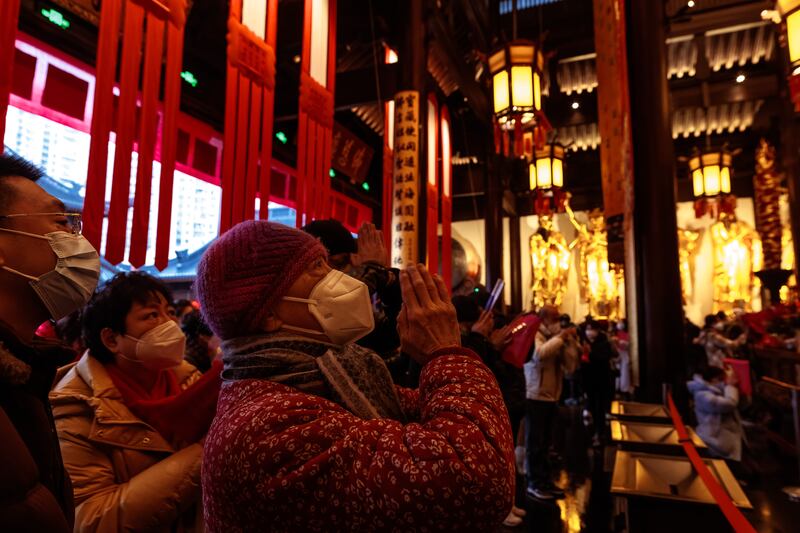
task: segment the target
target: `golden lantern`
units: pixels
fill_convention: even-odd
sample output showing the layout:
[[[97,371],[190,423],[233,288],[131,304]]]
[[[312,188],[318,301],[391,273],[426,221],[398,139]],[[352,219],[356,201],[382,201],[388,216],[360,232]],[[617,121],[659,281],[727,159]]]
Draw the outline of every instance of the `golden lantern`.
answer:
[[[786,26],[788,50],[791,64],[795,68],[800,67],[800,0],[778,0],[777,7]]]
[[[538,190],[544,191],[553,188],[563,188],[564,182],[564,160],[565,150],[563,146],[555,142],[545,146],[544,149],[536,151],[534,160],[529,165],[529,171],[530,191]]]
[[[542,74],[544,66],[544,56],[535,43],[527,40],[515,40],[508,43],[501,49],[492,54],[489,59],[489,68],[492,78],[493,110],[499,124],[505,129],[513,129],[518,122],[524,125],[535,124],[536,112],[542,109]]]
[[[689,165],[693,186],[693,194],[696,199],[717,197],[722,194],[731,194],[731,177],[732,155],[724,146],[720,151],[708,151],[704,153],[696,149],[694,155],[689,160]]]

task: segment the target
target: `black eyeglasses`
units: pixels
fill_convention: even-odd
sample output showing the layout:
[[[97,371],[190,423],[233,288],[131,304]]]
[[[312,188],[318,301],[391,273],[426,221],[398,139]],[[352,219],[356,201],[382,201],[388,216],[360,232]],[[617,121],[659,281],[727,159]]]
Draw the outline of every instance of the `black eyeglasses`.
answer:
[[[66,223],[71,233],[75,235],[80,235],[82,231],[82,216],[78,213],[27,213],[25,214],[20,214],[0,215],[0,220],[23,217],[39,216],[62,217],[66,219]]]

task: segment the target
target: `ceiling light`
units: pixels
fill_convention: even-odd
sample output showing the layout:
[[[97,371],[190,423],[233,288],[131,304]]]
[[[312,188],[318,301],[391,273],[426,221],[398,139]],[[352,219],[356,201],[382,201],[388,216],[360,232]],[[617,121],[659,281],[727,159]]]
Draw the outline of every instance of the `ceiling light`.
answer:
[[[579,109],[580,105],[578,101],[573,101],[571,105],[572,109],[575,110]]]
[[[739,74],[738,76],[737,74],[736,81],[738,83],[742,83],[746,80],[746,76],[743,74]]]
[[[293,57],[293,61],[295,64],[299,64],[301,60],[301,56],[300,55],[296,55]]]
[[[690,8],[691,8],[695,6],[695,2],[694,0],[690,0],[687,2],[687,6]]]

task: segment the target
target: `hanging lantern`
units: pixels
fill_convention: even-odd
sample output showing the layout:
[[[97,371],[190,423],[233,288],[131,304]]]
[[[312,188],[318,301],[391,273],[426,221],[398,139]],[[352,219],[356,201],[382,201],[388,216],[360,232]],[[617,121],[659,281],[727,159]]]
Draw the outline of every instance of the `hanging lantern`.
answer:
[[[786,34],[785,39],[792,71],[788,78],[791,98],[796,112],[800,112],[800,0],[778,0],[776,6],[779,16],[771,18],[776,22],[783,21]]]
[[[778,0],[777,7],[786,26],[786,40],[788,48],[790,61],[794,69],[800,66],[800,0]]]
[[[713,198],[722,195],[727,195],[731,193],[731,175],[732,155],[724,146],[721,150],[704,153],[697,149],[689,161],[689,165],[693,186],[693,194],[696,199]]]
[[[529,172],[530,190],[540,190],[544,191],[554,188],[562,188],[564,184],[564,158],[565,150],[563,146],[554,142],[546,145],[544,149],[535,151],[535,159],[529,165]]]
[[[494,113],[500,127],[507,130],[514,129],[517,124],[532,125],[536,123],[536,117],[542,106],[542,74],[544,66],[544,56],[535,43],[525,40],[513,40],[489,57],[489,68],[492,78],[493,107]]]

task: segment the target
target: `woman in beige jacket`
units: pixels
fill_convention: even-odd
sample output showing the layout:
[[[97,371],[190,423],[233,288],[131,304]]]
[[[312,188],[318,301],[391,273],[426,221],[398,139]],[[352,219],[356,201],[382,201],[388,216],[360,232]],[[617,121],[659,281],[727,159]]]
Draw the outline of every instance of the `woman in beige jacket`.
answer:
[[[162,417],[149,414],[169,412],[169,400],[203,376],[190,364],[182,361],[183,345],[180,330],[172,327],[171,295],[159,281],[141,274],[129,274],[116,277],[89,304],[84,317],[84,331],[89,349],[78,362],[62,369],[50,397],[65,466],[73,482],[76,508],[75,531],[88,532],[147,531],[202,531],[200,478],[202,443],[199,438],[189,444],[172,432]],[[159,383],[166,383],[167,393],[155,398]],[[145,391],[140,395],[132,395],[132,391]]]

